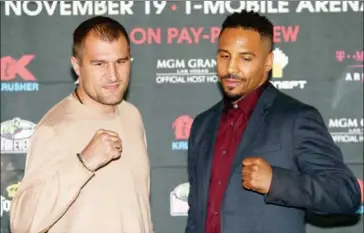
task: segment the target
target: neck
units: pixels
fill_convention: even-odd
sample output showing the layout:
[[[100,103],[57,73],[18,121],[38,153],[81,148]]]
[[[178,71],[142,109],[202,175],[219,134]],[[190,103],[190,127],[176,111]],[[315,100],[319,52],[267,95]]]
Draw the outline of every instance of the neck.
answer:
[[[73,95],[76,99],[78,101],[82,104],[86,106],[103,115],[112,115],[116,113],[116,105],[106,105],[98,102],[88,96],[82,89],[83,88],[76,88],[74,92],[73,91]]]

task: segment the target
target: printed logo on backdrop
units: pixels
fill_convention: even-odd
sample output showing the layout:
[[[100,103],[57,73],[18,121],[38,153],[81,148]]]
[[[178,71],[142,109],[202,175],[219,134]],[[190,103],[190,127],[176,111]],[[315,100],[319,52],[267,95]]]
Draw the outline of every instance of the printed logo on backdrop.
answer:
[[[33,61],[35,55],[27,54],[22,56],[18,58],[14,58],[10,56],[6,56],[1,58],[1,92],[28,92],[39,91],[39,85],[35,76],[29,69],[28,65]]]
[[[344,74],[344,80],[347,82],[353,82],[357,83],[364,82],[364,75],[363,71],[364,65],[363,63],[364,59],[364,52],[363,50],[359,50],[352,52],[347,51],[343,50],[337,50],[336,53],[336,59],[338,63],[349,63],[347,66],[347,70]]]
[[[198,27],[181,27],[180,28],[174,27],[160,28],[162,27],[150,28],[152,27],[144,28],[138,27],[131,29],[130,34],[130,39],[132,43],[137,45],[148,44],[148,45],[155,44],[179,45],[183,44],[188,45],[197,45],[201,43],[206,42],[210,44],[214,44],[217,42],[221,29],[219,26],[203,27]],[[274,25],[274,35],[273,40],[275,44],[287,43],[291,43],[296,42],[300,29],[300,25],[289,25],[285,26],[279,25]]]
[[[12,119],[1,123],[1,153],[4,154],[22,153],[26,153],[28,149],[29,141],[35,130],[36,124],[27,120],[24,120],[18,117]]]
[[[358,178],[359,187],[360,185],[361,195],[361,205],[358,211],[356,212],[359,214],[364,214],[364,185],[363,180],[359,179]]]
[[[330,118],[328,122],[328,125],[329,131],[333,139],[336,143],[346,143],[350,144],[355,143],[362,143],[363,141],[363,118]]]
[[[187,150],[188,148],[188,141],[190,134],[190,130],[194,119],[187,115],[181,115],[176,119],[172,125],[172,130],[173,128],[175,140],[172,143],[172,150],[177,150],[175,151],[182,150]]]
[[[215,15],[218,14],[229,14],[234,12],[238,12],[244,9],[250,11],[250,10],[262,13],[277,14],[284,14],[292,12],[301,13],[316,13],[359,12],[363,12],[363,1],[185,1],[184,8],[185,14],[189,15],[194,13]]]
[[[216,63],[216,59],[194,58],[188,59],[157,59],[157,65],[156,84],[179,84],[202,83],[214,83],[218,82],[218,78],[215,71]]]
[[[150,45],[151,44],[180,44],[196,45],[201,43],[205,41],[211,44],[215,43],[217,40],[221,29],[215,25],[211,27],[184,27],[180,28],[174,27],[163,28],[159,27],[155,28],[143,28],[139,27],[133,28],[130,32],[130,39],[132,43],[137,45],[146,44]]]
[[[346,112],[350,111],[362,115],[362,107],[364,107],[358,101],[363,98],[364,67],[363,63],[364,59],[364,50],[350,50],[352,51],[344,50],[337,50],[334,54],[337,61],[339,65],[343,67],[343,71],[338,76],[335,81],[334,90],[333,94],[331,107],[333,111]],[[351,105],[354,103],[359,103],[356,107]],[[352,106],[352,108],[350,110],[348,106]]]
[[[289,63],[289,58],[281,49],[277,48],[276,47],[273,51],[273,57],[274,55],[273,61],[272,74],[272,78],[270,82],[277,88],[280,89],[294,89],[298,88],[300,89],[304,89],[307,82],[306,80],[284,80],[286,76],[285,73],[285,69]]]
[[[6,192],[7,192],[6,196],[1,195],[1,211],[0,216],[3,217],[5,213],[9,213],[10,211],[11,205],[11,201],[16,193],[20,184],[20,182],[18,182],[18,183],[10,185],[6,188]]]
[[[187,216],[188,214],[188,208],[189,210],[188,201],[189,190],[190,188],[189,183],[183,183],[179,185],[171,192],[170,193],[170,215],[173,216]]]
[[[245,9],[249,11],[251,10],[262,13],[277,14],[284,14],[292,12],[301,13],[327,13],[350,12],[363,12],[363,1],[180,1],[177,3],[174,1],[140,1],[136,2],[132,1],[4,1],[5,5],[5,16],[14,15],[20,16],[21,15],[35,16],[41,13],[52,16],[54,15],[67,16],[90,15],[132,15],[136,14],[157,15],[168,13],[181,12],[187,15],[195,14],[218,15],[236,12]]]

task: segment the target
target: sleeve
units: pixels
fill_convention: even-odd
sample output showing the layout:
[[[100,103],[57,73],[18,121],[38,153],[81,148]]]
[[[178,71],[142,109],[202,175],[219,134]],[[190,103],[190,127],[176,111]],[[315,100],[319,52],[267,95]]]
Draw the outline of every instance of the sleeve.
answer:
[[[41,232],[47,231],[63,215],[76,199],[81,189],[94,174],[85,168],[75,155],[67,154],[66,145],[62,145],[61,141],[57,137],[54,130],[45,126],[41,126],[36,131],[32,138],[26,159],[26,165],[24,177],[12,202],[10,214],[10,224],[11,232],[16,233]]]
[[[147,140],[146,133],[143,121],[141,115],[140,117],[141,125],[143,137],[145,148],[146,152],[147,150]],[[148,196],[150,196],[150,176],[148,176]],[[149,156],[148,159],[149,161]],[[148,156],[148,153],[147,154]]]
[[[188,212],[187,223],[185,231],[185,233],[195,233],[196,231],[196,209],[197,205],[196,194],[197,187],[196,180],[196,163],[195,159],[196,157],[194,153],[195,149],[194,143],[195,137],[195,133],[196,123],[197,118],[196,118],[193,123],[191,127],[190,134],[190,136],[188,140],[188,159],[187,163],[188,175],[188,179],[190,187],[189,191],[188,200],[188,205],[189,207]]]
[[[339,148],[333,141],[319,112],[314,107],[307,107],[298,114],[293,132],[294,148],[294,157],[299,171],[297,172],[278,167],[272,167],[273,175],[270,192],[266,197],[266,202],[269,203],[305,209],[320,214],[354,214],[360,206],[360,188],[356,178],[344,163],[342,154]]]
[[[138,114],[139,122],[143,138],[145,149],[147,152],[147,139],[146,132],[143,120],[143,118],[139,110],[138,109]],[[147,188],[149,200],[150,200],[151,195],[150,194],[150,175],[149,175],[147,180],[147,184],[148,188]],[[149,220],[149,225],[152,232],[154,232],[154,226],[152,221],[150,217]],[[148,159],[149,161],[149,156]],[[148,153],[147,154],[148,156]]]

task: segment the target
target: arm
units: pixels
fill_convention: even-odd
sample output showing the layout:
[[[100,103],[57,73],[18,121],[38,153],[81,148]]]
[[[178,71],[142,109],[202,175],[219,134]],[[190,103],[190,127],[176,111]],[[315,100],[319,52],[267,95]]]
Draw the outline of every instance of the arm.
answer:
[[[52,129],[41,126],[36,132],[33,137],[27,155],[25,174],[18,191],[12,202],[10,214],[10,220],[11,232],[16,233],[41,232],[50,228],[63,215],[76,199],[81,189],[94,174],[86,169],[78,159],[76,155],[68,155],[63,148],[66,147],[60,142]]]
[[[196,182],[196,166],[194,150],[194,142],[195,130],[196,118],[191,127],[189,140],[188,141],[188,159],[187,163],[188,169],[188,179],[190,187],[188,198],[188,203],[189,207],[188,212],[187,225],[185,231],[185,233],[195,233],[196,231],[196,214],[197,216],[196,210],[197,202],[196,197],[196,193],[195,193],[197,189]]]
[[[139,110],[137,110],[137,114],[139,121],[139,125],[141,132],[144,144],[144,145],[146,152],[148,148],[147,145],[147,138],[144,124],[143,119]],[[148,176],[148,195],[150,198],[150,176]],[[149,156],[147,158],[149,161]],[[148,164],[149,166],[149,162],[148,160]],[[149,154],[147,153],[146,153],[147,155]]]
[[[145,149],[147,152],[147,139],[146,132],[142,116],[138,109],[138,113],[140,125],[143,138]],[[148,200],[150,201],[150,174],[148,174],[147,183]],[[154,226],[152,221],[150,217],[148,220],[149,221],[149,225],[151,232],[152,233],[154,233]],[[148,157],[147,156],[148,161],[149,159],[148,153],[146,153]],[[148,162],[148,166],[150,167],[149,160]]]
[[[320,114],[315,108],[309,107],[300,112],[296,120],[293,135],[295,160],[300,172],[296,172],[278,167],[272,167],[273,175],[270,192],[266,200],[267,203],[283,205],[300,208],[319,213],[334,214],[354,214],[359,207],[360,203],[360,189],[356,179],[343,161],[343,157],[340,150],[333,141],[331,136],[328,131]]]

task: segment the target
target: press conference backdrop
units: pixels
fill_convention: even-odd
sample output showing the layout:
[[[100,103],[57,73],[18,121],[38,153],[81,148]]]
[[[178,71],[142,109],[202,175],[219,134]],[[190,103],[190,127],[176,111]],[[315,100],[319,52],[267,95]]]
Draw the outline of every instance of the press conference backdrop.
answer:
[[[362,185],[363,173],[363,1],[168,1],[1,1],[1,11],[1,232],[9,232],[9,212],[12,199],[23,176],[26,152],[35,127],[47,110],[75,89],[77,83],[70,64],[72,33],[79,23],[94,15],[110,16],[125,25],[130,35],[132,46],[132,74],[128,100],[139,108],[143,116],[147,133],[148,147],[152,169],[151,195],[152,215],[156,233],[182,233],[186,224],[188,187],[186,164],[186,153],[190,127],[195,116],[215,103],[221,98],[215,73],[217,41],[221,23],[228,14],[241,9],[253,10],[269,17],[274,23],[275,56],[271,82],[282,91],[319,109],[334,140],[341,148],[346,162],[358,178],[358,182]],[[328,218],[308,216],[307,232],[363,233],[362,208],[353,217],[337,216]],[[93,203],[96,212],[98,203]]]

